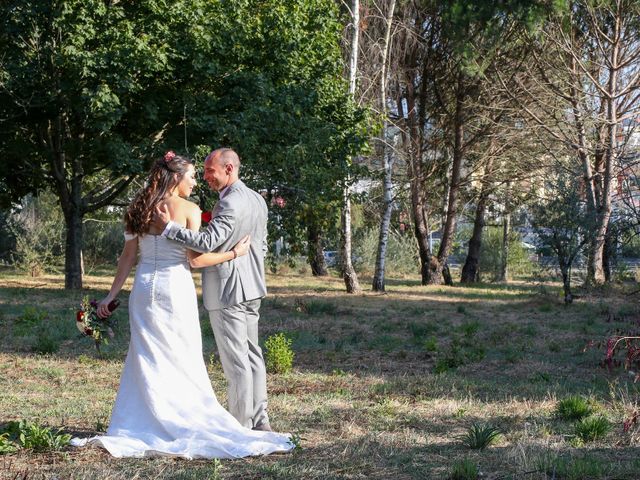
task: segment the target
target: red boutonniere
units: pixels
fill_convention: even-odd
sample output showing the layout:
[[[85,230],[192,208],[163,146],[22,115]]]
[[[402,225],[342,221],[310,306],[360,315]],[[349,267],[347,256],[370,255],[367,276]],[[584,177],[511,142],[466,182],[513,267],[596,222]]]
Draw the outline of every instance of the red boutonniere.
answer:
[[[204,223],[208,223],[211,221],[212,217],[212,213],[210,211],[206,211],[201,213],[201,221]]]

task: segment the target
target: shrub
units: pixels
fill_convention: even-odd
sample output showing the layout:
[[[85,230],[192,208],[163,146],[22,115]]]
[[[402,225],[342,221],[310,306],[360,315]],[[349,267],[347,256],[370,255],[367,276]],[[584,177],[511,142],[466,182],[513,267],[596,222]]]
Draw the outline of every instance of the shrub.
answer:
[[[449,476],[449,480],[475,480],[479,478],[479,473],[476,464],[469,459],[465,459],[455,463]]]
[[[404,275],[414,273],[420,264],[418,250],[415,238],[410,232],[402,234],[390,229],[388,240],[385,261],[385,270],[388,277],[391,273]],[[379,238],[379,229],[376,227],[367,230],[356,236],[355,235],[353,250],[359,260],[355,266],[358,271],[364,268],[374,271]]]
[[[575,430],[576,437],[585,442],[595,441],[604,437],[611,429],[611,424],[604,416],[594,416],[592,417],[584,418],[576,423]]]
[[[16,444],[9,439],[9,433],[4,433],[0,435],[0,455],[15,452],[17,448]]]
[[[294,353],[291,348],[292,340],[282,332],[269,337],[265,342],[266,352],[266,366],[269,371],[273,373],[287,373],[291,371],[294,357]]]
[[[496,442],[501,437],[501,432],[499,428],[486,424],[474,423],[461,438],[464,445],[470,448],[483,450]]]
[[[14,322],[14,333],[19,336],[23,336],[31,334],[37,327],[41,326],[44,321],[48,319],[48,312],[33,306],[26,306],[21,315],[17,317]]]
[[[63,263],[64,251],[64,235],[65,229],[60,227],[64,222],[63,216],[54,194],[45,192],[36,197],[30,195],[24,198],[19,210],[9,221],[15,241],[15,249],[13,253],[13,262],[16,267],[35,277],[46,271],[55,271],[55,266]]]
[[[38,451],[51,450],[59,450],[68,445],[71,438],[71,434],[62,434],[60,429],[55,431],[51,428],[47,427],[25,420],[9,422],[3,429],[1,433],[7,439],[22,448]]]
[[[571,396],[561,400],[556,407],[556,415],[562,419],[571,421],[576,420],[580,420],[590,415],[595,411],[591,403],[582,397],[578,396]]]

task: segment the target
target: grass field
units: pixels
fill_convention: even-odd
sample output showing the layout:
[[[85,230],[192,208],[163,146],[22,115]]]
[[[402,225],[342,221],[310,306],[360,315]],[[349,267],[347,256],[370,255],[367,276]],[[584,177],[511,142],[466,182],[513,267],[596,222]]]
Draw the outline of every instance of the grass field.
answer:
[[[640,319],[637,296],[625,294],[633,287],[620,286],[581,297],[569,308],[562,306],[558,284],[483,284],[474,288],[422,287],[417,278],[389,280],[387,294],[346,295],[339,278],[318,279],[292,271],[269,276],[270,295],[262,304],[261,339],[282,331],[292,337],[295,356],[293,373],[268,376],[272,425],[279,431],[293,432],[301,438],[301,448],[290,454],[230,461],[190,461],[161,458],[138,460],[116,460],[98,448],[37,452],[27,449],[0,455],[1,479],[264,479],[640,479],[640,429],[623,430],[623,422],[638,409],[639,387],[623,369],[611,372],[598,367],[604,351],[584,348],[590,340],[601,341],[616,328],[631,331]],[[0,425],[22,418],[76,435],[92,435],[106,429],[128,342],[126,308],[119,308],[120,333],[99,359],[89,339],[79,337],[73,322],[81,294],[64,292],[62,276],[30,278],[5,271],[0,274]],[[214,340],[205,312],[201,311],[205,358],[217,396],[225,404],[225,381],[214,353]],[[592,426],[570,418],[566,411],[577,400],[588,406],[591,416],[611,426],[592,441]],[[100,298],[109,287],[112,271],[103,275],[85,278],[86,294]],[[481,450],[483,426],[499,428],[500,435],[493,444]],[[127,291],[119,295],[126,306]]]

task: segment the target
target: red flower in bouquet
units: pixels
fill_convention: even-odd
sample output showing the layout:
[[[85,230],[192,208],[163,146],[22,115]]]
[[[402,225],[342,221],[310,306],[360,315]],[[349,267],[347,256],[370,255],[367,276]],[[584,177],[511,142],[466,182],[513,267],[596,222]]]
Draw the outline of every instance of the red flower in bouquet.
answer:
[[[100,344],[108,344],[108,338],[114,338],[114,329],[116,325],[116,321],[114,317],[100,318],[97,313],[98,302],[94,299],[90,301],[87,295],[82,300],[80,309],[76,313],[76,325],[78,329],[84,336],[88,336],[93,338],[98,352],[100,352]],[[121,303],[117,299],[108,304],[108,311],[113,312]]]
[[[206,211],[201,213],[201,221],[204,223],[208,223],[211,221],[212,217],[212,213],[210,211]]]

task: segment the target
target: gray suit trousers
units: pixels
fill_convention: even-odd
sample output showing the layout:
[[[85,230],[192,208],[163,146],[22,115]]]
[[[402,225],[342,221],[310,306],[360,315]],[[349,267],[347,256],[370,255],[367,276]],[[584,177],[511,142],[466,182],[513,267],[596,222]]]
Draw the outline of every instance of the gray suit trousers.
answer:
[[[258,331],[259,311],[261,300],[257,299],[218,310],[210,310],[209,315],[217,346],[225,376],[228,382],[228,410],[244,427],[251,428],[269,421],[266,411],[267,405],[266,371],[264,359],[258,343]]]

